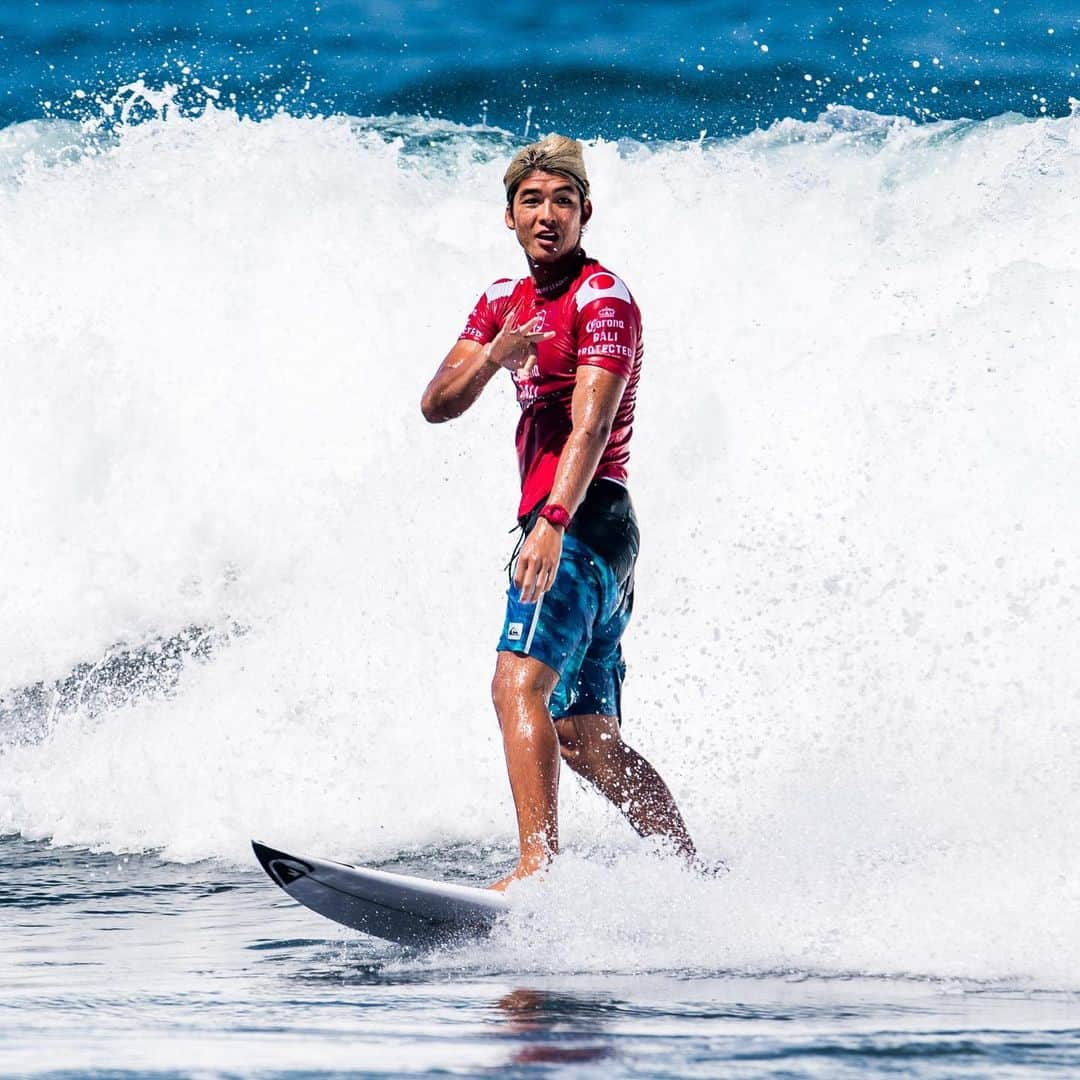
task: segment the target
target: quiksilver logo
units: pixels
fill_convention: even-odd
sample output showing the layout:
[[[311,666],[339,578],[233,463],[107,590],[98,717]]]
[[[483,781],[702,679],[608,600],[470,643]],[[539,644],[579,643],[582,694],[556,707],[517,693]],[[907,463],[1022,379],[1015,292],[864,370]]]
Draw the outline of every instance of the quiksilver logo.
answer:
[[[508,636],[508,640],[517,641],[521,639],[523,632],[523,623],[519,622],[513,622],[508,625],[507,638]]]

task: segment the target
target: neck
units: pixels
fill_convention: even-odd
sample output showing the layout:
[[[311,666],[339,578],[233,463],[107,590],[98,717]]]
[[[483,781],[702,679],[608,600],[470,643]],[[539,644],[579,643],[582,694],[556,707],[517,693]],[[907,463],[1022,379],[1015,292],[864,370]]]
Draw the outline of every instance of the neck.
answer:
[[[540,264],[528,259],[530,272],[535,284],[536,290],[542,295],[556,294],[564,289],[579,273],[586,257],[584,251],[578,246],[573,251],[553,262]]]

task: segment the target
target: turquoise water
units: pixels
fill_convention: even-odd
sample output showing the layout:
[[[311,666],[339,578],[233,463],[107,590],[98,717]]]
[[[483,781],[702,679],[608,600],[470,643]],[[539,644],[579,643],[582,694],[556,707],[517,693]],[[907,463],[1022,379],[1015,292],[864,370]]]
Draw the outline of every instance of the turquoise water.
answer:
[[[1075,107],[1077,18],[1062,7],[997,6],[628,4],[601,10],[486,8],[244,2],[232,5],[10,4],[0,12],[0,488],[6,508],[0,550],[0,1073],[17,1076],[340,1075],[1068,1076],[1077,1072],[1080,945],[1079,532],[1077,526],[1080,114]],[[522,265],[501,218],[504,163],[525,136],[555,126],[584,138],[596,205],[587,248],[627,279],[643,311],[646,349],[631,477],[644,535],[624,701],[627,736],[668,778],[705,858],[729,863],[725,879],[704,881],[642,844],[590,793],[563,779],[564,855],[485,942],[419,956],[338,928],[291,903],[255,866],[248,842],[474,883],[501,875],[514,858],[512,811],[488,693],[517,488],[511,388],[495,382],[463,421],[433,429],[419,417],[419,395],[483,287]]]

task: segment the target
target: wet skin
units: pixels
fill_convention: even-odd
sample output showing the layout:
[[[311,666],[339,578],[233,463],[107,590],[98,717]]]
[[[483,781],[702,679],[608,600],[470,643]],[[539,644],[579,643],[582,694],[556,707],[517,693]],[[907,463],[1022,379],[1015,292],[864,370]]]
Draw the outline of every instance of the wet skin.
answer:
[[[654,768],[621,739],[617,716],[583,715],[552,720],[548,704],[559,674],[535,658],[508,652],[499,653],[491,692],[500,726],[518,825],[520,852],[516,869],[490,887],[498,890],[545,867],[558,851],[558,780],[561,760],[592,784],[621,811],[640,835],[665,837],[687,859],[695,858],[694,846],[670,792]],[[558,174],[535,171],[523,179],[505,213],[505,224],[514,231],[538,287],[558,281],[579,266],[581,230],[592,214],[591,204],[571,181]],[[537,333],[534,320],[518,326],[515,314],[487,346],[466,339],[455,344],[424,392],[421,410],[430,422],[450,420],[468,409],[500,367],[526,375],[536,361],[538,344],[553,335]],[[595,366],[580,367],[571,404],[572,429],[561,454],[549,501],[563,506],[573,515],[595,474],[626,384],[625,378]],[[541,519],[529,534],[517,558],[513,577],[525,602],[534,602],[553,585],[561,556],[563,528]]]

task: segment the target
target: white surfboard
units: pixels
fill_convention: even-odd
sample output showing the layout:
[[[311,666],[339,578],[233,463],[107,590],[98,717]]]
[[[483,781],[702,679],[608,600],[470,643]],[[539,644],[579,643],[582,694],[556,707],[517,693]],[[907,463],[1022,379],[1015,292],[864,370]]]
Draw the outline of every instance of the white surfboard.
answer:
[[[314,911],[341,924],[375,936],[408,945],[421,945],[487,933],[498,916],[508,910],[508,902],[502,894],[474,887],[439,882],[305,856],[294,856],[253,841],[255,855],[271,879],[293,898]]]

